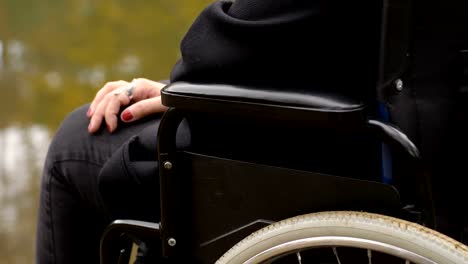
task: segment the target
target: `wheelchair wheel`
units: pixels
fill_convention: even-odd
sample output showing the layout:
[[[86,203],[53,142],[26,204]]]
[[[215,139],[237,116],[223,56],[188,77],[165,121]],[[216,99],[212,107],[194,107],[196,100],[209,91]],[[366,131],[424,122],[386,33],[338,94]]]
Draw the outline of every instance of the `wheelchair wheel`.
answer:
[[[297,263],[301,264],[310,263],[388,263],[468,263],[468,247],[442,234],[414,223],[391,217],[370,213],[350,211],[329,211],[298,216],[281,221],[268,226],[252,234],[238,243],[221,257],[216,263],[221,264],[256,263]]]

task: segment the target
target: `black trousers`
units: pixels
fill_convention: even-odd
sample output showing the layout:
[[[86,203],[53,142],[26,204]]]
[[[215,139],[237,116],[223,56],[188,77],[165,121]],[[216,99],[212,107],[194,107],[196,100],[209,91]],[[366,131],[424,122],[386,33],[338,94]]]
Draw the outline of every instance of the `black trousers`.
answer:
[[[156,156],[144,155],[152,159],[153,167],[147,169],[147,177],[136,178],[120,165],[116,166],[107,164],[113,159],[119,162],[121,156],[115,157],[123,145],[128,145],[129,140],[140,133],[148,133],[154,136],[154,142],[149,142],[155,144],[157,129],[159,124],[160,116],[156,116],[131,124],[119,124],[119,129],[112,134],[103,129],[96,134],[92,135],[87,132],[88,120],[85,114],[89,105],[85,105],[72,112],[63,122],[52,140],[45,162],[40,193],[40,203],[38,216],[36,258],[36,263],[44,264],[59,263],[99,263],[99,243],[103,230],[113,219],[132,219],[159,222],[159,191],[157,175],[150,172],[157,172]],[[115,167],[107,173],[103,172],[106,166]]]

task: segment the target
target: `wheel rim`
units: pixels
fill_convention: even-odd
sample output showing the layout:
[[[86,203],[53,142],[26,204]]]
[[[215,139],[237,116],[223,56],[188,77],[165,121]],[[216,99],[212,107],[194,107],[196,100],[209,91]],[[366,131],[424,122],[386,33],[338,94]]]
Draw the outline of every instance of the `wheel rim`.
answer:
[[[380,242],[358,238],[335,236],[325,236],[321,237],[314,237],[295,240],[284,243],[270,248],[261,252],[247,260],[244,264],[270,263],[276,259],[282,256],[293,253],[297,253],[299,262],[301,264],[300,255],[301,251],[315,248],[332,247],[339,264],[340,262],[336,249],[336,247],[346,247],[366,249],[368,250],[368,254],[373,251],[383,253],[404,259],[405,263],[430,264],[437,264],[435,262],[422,256],[399,247]],[[369,263],[371,263],[371,257],[369,254]]]

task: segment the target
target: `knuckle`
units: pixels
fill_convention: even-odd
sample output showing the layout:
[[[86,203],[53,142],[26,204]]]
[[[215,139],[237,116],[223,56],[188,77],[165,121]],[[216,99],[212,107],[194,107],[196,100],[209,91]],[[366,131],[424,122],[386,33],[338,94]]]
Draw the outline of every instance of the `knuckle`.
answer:
[[[94,120],[96,120],[103,117],[103,113],[100,111],[96,111],[96,112],[93,116]]]
[[[117,87],[122,86],[128,84],[128,82],[123,80],[119,80],[119,81],[114,82],[114,87]]]
[[[96,113],[94,113],[98,116],[103,116],[105,111],[107,107],[107,104],[106,104],[102,102],[101,102],[96,110]]]
[[[117,114],[119,110],[119,105],[113,104],[109,104],[106,109],[106,116],[112,116]]]
[[[120,80],[118,81],[112,81],[108,82],[104,85],[103,89],[113,89],[127,82],[124,82],[126,81]]]
[[[103,88],[97,92],[96,95],[96,99],[97,99],[103,95],[105,91],[105,88]]]
[[[137,87],[141,87],[145,85],[145,81],[141,78],[135,78],[134,80],[133,78],[133,82]]]
[[[120,105],[126,105],[130,104],[131,100],[128,96],[119,96],[119,101]]]
[[[107,93],[105,96],[108,100],[113,99],[111,98],[115,97],[113,93]]]
[[[103,87],[104,90],[109,89],[113,87],[113,82],[107,82]]]
[[[112,117],[116,115],[112,114],[112,112],[106,112],[105,114],[105,118],[106,122],[109,122],[112,118]]]

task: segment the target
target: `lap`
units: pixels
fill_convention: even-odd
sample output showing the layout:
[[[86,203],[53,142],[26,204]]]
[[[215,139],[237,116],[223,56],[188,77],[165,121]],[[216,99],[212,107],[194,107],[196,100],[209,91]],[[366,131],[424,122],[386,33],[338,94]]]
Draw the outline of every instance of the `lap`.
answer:
[[[155,115],[139,121],[127,124],[123,122],[119,124],[118,129],[111,134],[103,126],[96,134],[88,134],[87,127],[90,120],[85,116],[89,105],[84,105],[71,112],[64,120],[55,134],[49,148],[45,166],[45,170],[60,170],[58,174],[44,173],[43,184],[49,184],[49,177],[61,177],[58,181],[64,183],[70,191],[81,195],[82,200],[100,209],[105,208],[111,219],[131,216],[140,218],[137,214],[145,213],[137,210],[143,209],[135,204],[150,198],[154,204],[160,204],[146,187],[150,187],[158,190],[156,175],[138,175],[137,178],[128,173],[125,162],[138,161],[138,159],[128,157],[128,151],[131,146],[135,146],[135,137],[139,144],[147,149],[137,149],[136,153],[148,156],[147,164],[154,164],[145,174],[154,172],[156,167],[156,136],[161,115]],[[145,138],[137,137],[143,133]],[[151,184],[144,182],[150,180]],[[142,220],[147,220],[145,215]]]
[[[55,159],[63,160],[67,158],[86,159],[101,164],[105,163],[112,153],[122,145],[126,141],[133,136],[149,126],[153,125],[155,130],[157,129],[156,124],[159,120],[160,116],[156,116],[141,121],[128,124],[122,122],[114,133],[110,134],[104,127],[95,134],[89,134],[87,130],[89,120],[86,116],[86,112],[89,106],[88,104],[80,107],[69,114],[64,120],[55,134],[49,149],[48,155]]]

